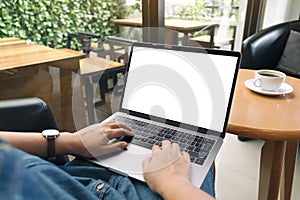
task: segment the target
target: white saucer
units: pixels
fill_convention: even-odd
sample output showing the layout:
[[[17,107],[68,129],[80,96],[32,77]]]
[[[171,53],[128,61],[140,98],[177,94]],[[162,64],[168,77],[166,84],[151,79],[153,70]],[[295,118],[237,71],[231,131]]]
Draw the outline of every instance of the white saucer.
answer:
[[[293,92],[293,87],[290,85],[286,83],[284,83],[277,89],[273,91],[269,91],[263,90],[259,87],[257,87],[253,84],[254,80],[255,79],[248,79],[250,80],[246,80],[245,83],[244,83],[247,88],[255,92],[265,95],[280,95],[287,94]]]

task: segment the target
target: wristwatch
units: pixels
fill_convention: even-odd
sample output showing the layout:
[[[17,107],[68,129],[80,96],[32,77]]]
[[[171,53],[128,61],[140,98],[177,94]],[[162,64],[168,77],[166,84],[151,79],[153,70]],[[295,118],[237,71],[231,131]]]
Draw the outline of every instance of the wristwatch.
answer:
[[[48,129],[43,131],[42,130],[42,134],[47,140],[47,144],[48,142],[47,147],[48,145],[47,150],[47,159],[53,160],[54,158],[55,160],[55,140],[59,135],[59,131],[55,129]]]

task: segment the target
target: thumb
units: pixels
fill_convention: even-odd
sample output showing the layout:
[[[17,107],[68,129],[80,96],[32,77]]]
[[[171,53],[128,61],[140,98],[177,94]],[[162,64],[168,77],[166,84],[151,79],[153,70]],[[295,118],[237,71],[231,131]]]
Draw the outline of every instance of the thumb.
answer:
[[[182,154],[182,155],[184,159],[184,162],[185,160],[188,164],[190,161],[190,157],[189,153],[183,151]]]
[[[115,142],[117,143],[113,143],[109,145],[104,146],[102,150],[101,155],[103,155],[115,152],[120,151],[126,148],[129,145],[125,142]]]
[[[151,157],[148,157],[144,159],[142,163],[143,171],[143,172],[147,172],[150,167],[150,165]]]

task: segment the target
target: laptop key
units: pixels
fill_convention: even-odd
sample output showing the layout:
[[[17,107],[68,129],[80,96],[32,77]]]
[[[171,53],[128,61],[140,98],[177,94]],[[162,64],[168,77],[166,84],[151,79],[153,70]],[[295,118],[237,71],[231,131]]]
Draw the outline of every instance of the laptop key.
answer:
[[[176,136],[176,137],[173,138],[173,141],[177,143],[179,143],[181,139],[181,138]]]
[[[140,122],[136,120],[129,119],[123,118],[125,117],[120,117],[124,124],[128,124],[132,128],[135,135],[131,143],[150,149],[152,149],[153,145],[161,145],[161,140],[170,140],[173,144],[174,142],[178,143],[182,151],[186,151],[190,154],[191,162],[199,164],[203,164],[208,154],[215,142],[214,140],[204,138],[200,136],[194,135],[190,135],[186,133],[181,131],[177,131],[169,128],[162,127],[144,122]]]
[[[136,139],[134,137],[131,143],[134,144],[144,147],[148,149],[152,149],[152,146],[154,145],[149,144],[149,143],[138,140],[134,140]]]
[[[164,138],[168,140],[169,140],[174,136],[170,135],[167,134],[167,136],[166,134]]]
[[[199,159],[197,159],[193,162],[196,164],[203,165],[204,161],[205,160]]]
[[[188,146],[187,149],[189,151],[193,151],[194,149],[194,147],[192,146]]]
[[[157,136],[157,140],[160,141],[164,140],[164,138],[159,136]]]
[[[148,143],[153,145],[154,143],[155,145],[155,141],[150,139],[148,142]]]
[[[162,132],[159,132],[157,135],[161,137],[164,137],[166,135]]]
[[[185,139],[180,139],[181,144],[182,143],[186,143],[188,141]]]
[[[192,163],[195,162],[196,158],[195,157],[191,157],[190,160]]]

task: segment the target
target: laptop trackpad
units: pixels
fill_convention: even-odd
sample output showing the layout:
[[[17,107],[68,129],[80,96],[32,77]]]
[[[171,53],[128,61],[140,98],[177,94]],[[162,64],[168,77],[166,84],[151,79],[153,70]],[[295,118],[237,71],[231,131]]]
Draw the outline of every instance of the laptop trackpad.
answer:
[[[143,160],[147,157],[149,157],[152,155],[152,151],[138,146],[137,145],[129,144],[127,148],[128,149],[121,152],[120,152],[108,155],[109,156],[104,156],[98,159],[102,165],[127,174],[142,174],[142,164]]]

